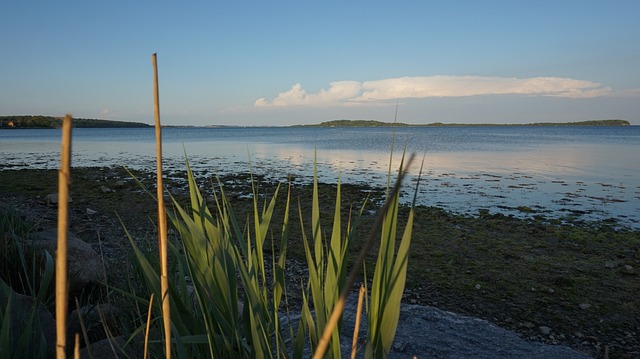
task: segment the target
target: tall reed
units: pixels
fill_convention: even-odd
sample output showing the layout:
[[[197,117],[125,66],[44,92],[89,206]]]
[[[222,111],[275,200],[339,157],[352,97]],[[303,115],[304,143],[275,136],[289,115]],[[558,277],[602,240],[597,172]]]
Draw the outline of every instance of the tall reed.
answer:
[[[58,359],[62,359],[66,358],[66,320],[68,301],[68,286],[67,249],[68,213],[68,206],[70,175],[72,123],[72,116],[68,113],[63,120],[62,127],[61,164],[59,171],[58,211],[57,247],[56,260],[56,350],[56,355]]]
[[[158,243],[160,259],[161,287],[161,300],[162,306],[165,340],[165,354],[167,359],[171,358],[171,315],[169,299],[168,282],[168,265],[167,224],[163,191],[162,170],[162,131],[160,119],[159,90],[158,79],[157,56],[155,52],[152,56],[152,61],[154,73],[154,104],[155,124],[156,146],[157,174],[157,196],[158,218]]]

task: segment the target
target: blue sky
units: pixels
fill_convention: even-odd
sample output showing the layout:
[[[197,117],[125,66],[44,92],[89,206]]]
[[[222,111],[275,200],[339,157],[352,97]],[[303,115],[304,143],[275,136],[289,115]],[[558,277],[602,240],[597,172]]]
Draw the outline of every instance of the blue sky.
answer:
[[[174,125],[282,125],[312,123],[342,118],[392,121],[398,104],[398,121],[410,123],[517,123],[575,121],[620,117],[640,126],[640,1],[343,1],[240,1],[230,2],[180,1],[5,1],[0,2],[0,115],[38,114],[59,116],[69,112],[78,117],[153,122],[152,53],[158,53],[162,123]]]

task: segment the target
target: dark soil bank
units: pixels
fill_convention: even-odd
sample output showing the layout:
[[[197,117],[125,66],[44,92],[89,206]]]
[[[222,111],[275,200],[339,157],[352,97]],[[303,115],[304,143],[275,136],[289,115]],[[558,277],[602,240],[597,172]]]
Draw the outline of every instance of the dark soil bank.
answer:
[[[480,212],[474,217],[456,216],[437,208],[417,207],[405,299],[406,304],[426,305],[487,320],[503,328],[515,331],[526,340],[565,345],[594,357],[604,357],[606,351],[610,358],[640,358],[640,231],[622,228],[613,222],[580,223],[540,217],[523,219]],[[71,198],[71,232],[97,247],[99,241],[112,269],[126,257],[130,247],[122,225],[137,238],[155,238],[156,207],[153,198],[142,190],[126,171],[114,168],[72,169]],[[47,170],[0,170],[0,203],[14,207],[38,228],[51,228],[56,226],[56,208],[48,204],[44,197],[57,191],[57,171]],[[360,225],[364,236],[384,193],[381,189],[342,185],[342,196],[345,218],[351,206],[355,214],[365,201],[371,202]],[[291,257],[303,257],[297,206],[299,200],[303,213],[310,213],[311,186],[298,184],[291,188],[292,203],[290,239]],[[250,175],[238,174],[221,178],[222,187],[239,213],[238,218],[245,218],[251,204],[246,195],[251,192]],[[323,226],[330,229],[336,191],[334,185],[320,185]],[[184,195],[184,175],[179,173],[164,180],[169,192],[180,200]],[[277,184],[254,178],[261,194],[271,197]],[[136,173],[137,177],[155,193],[153,174]],[[202,179],[201,184],[206,193],[213,194],[213,181]],[[281,210],[273,222],[279,229],[283,221]],[[286,195],[287,182],[283,179],[280,195]],[[353,252],[360,248],[357,240]],[[279,203],[284,206],[284,196]]]

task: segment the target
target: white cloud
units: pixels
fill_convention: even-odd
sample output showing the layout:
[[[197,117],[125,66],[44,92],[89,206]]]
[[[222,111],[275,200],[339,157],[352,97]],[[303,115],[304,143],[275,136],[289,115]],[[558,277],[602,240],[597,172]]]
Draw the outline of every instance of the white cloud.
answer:
[[[344,81],[332,82],[328,90],[324,89],[314,94],[307,93],[298,82],[287,91],[279,94],[271,101],[263,97],[255,101],[254,106],[272,106],[276,107],[291,106],[334,106],[358,103],[374,103],[384,101],[413,98],[446,97],[455,97],[485,95],[497,95],[514,94],[540,96],[549,96],[571,98],[588,98],[602,96],[609,94],[611,89],[594,82],[569,78],[549,77],[539,77],[523,79],[500,77],[462,76],[427,76],[423,77],[404,77],[362,82],[352,81]]]
[[[523,79],[495,77],[463,76],[431,76],[429,77],[406,77],[364,82],[363,86],[365,90],[361,97],[353,100],[361,101],[409,98],[444,97],[453,97],[483,95],[493,95],[516,94],[566,97],[592,97],[611,91],[607,88],[602,88],[600,84],[588,81],[577,80],[568,78],[542,77]]]
[[[330,83],[330,86],[328,90],[323,89],[316,94],[310,94],[305,91],[299,83],[295,84],[287,91],[279,94],[273,101],[269,101],[264,98],[257,99],[254,104],[256,106],[316,106],[333,105],[358,96],[361,92],[361,84],[356,81],[339,81]]]

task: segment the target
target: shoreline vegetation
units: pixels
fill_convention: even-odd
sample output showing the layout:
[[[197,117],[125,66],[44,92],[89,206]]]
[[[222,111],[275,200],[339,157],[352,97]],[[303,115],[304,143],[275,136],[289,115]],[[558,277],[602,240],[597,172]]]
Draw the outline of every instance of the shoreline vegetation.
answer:
[[[385,122],[373,120],[357,120],[342,119],[322,122],[318,124],[283,126],[284,127],[474,127],[507,126],[521,127],[530,126],[565,126],[569,127],[582,126],[632,126],[628,120],[614,119],[593,120],[573,122],[542,122],[522,124],[479,124],[445,123],[437,122],[425,124],[411,124],[396,122]],[[0,129],[6,129],[21,128],[25,129],[32,128],[36,129],[51,128],[60,128],[62,123],[62,117],[45,116],[35,115],[25,115],[11,116],[0,116]],[[74,120],[73,128],[151,128],[152,126],[148,124],[139,122],[79,118]],[[218,125],[198,126],[174,126],[171,125],[162,127],[191,127],[196,128],[201,127],[205,128],[248,127],[246,126]],[[249,126],[252,127],[263,127],[261,126]]]
[[[63,117],[43,116],[36,115],[34,116],[26,115],[24,116],[0,116],[0,129],[5,129],[20,128],[27,129],[31,128],[35,129],[58,128],[62,128],[62,121]],[[73,128],[152,128],[152,126],[144,123],[137,122],[94,119],[74,118],[73,123]]]
[[[630,126],[629,122],[625,120],[613,119],[605,120],[594,120],[574,122],[562,122],[558,123],[552,122],[547,122],[520,124],[493,124],[489,123],[485,124],[442,123],[438,122],[426,124],[414,124],[400,123],[384,122],[372,120],[336,120],[324,122],[314,125],[302,125],[302,127],[394,127],[392,126],[401,127],[475,127],[498,126],[514,126],[518,127],[529,126]]]
[[[516,332],[527,340],[566,345],[595,357],[602,357],[606,349],[611,358],[631,358],[640,353],[640,326],[638,286],[638,269],[640,265],[640,231],[622,228],[607,221],[588,222],[551,219],[540,216],[524,219],[481,211],[475,216],[453,214],[436,207],[418,206],[416,210],[406,286],[402,302],[409,304],[430,305],[441,309],[484,319]],[[123,232],[125,227],[140,241],[154,241],[156,230],[153,221],[154,202],[124,168],[100,168],[73,168],[71,172],[71,231],[97,249],[106,243],[109,277],[117,274],[130,253],[130,245]],[[25,217],[35,219],[33,230],[46,229],[48,221],[55,221],[45,197],[56,190],[57,170],[0,170],[0,201],[20,210],[34,213]],[[239,212],[238,218],[246,218],[252,209],[251,174],[238,174],[220,177],[222,187]],[[359,185],[346,185],[342,186],[342,204],[345,214],[351,208],[359,208],[365,200],[369,210],[375,209],[385,189]],[[291,230],[287,259],[303,262],[305,257],[299,230]],[[320,183],[320,213],[333,213],[335,185]],[[291,196],[306,213],[310,205],[312,185],[299,184],[292,187]],[[188,193],[183,182],[168,181],[164,185],[180,202],[188,200]],[[255,175],[256,185],[260,193],[270,196],[279,183]],[[137,170],[133,174],[148,187],[153,186],[153,174]],[[303,302],[298,289],[288,291],[290,305]],[[277,207],[273,216],[275,223],[280,223],[284,215],[282,208]],[[373,214],[361,219],[364,226],[371,225]],[[353,249],[362,246],[362,238],[354,238]],[[400,220],[407,217],[408,208],[400,208]],[[296,211],[292,211],[290,222],[299,223]]]

